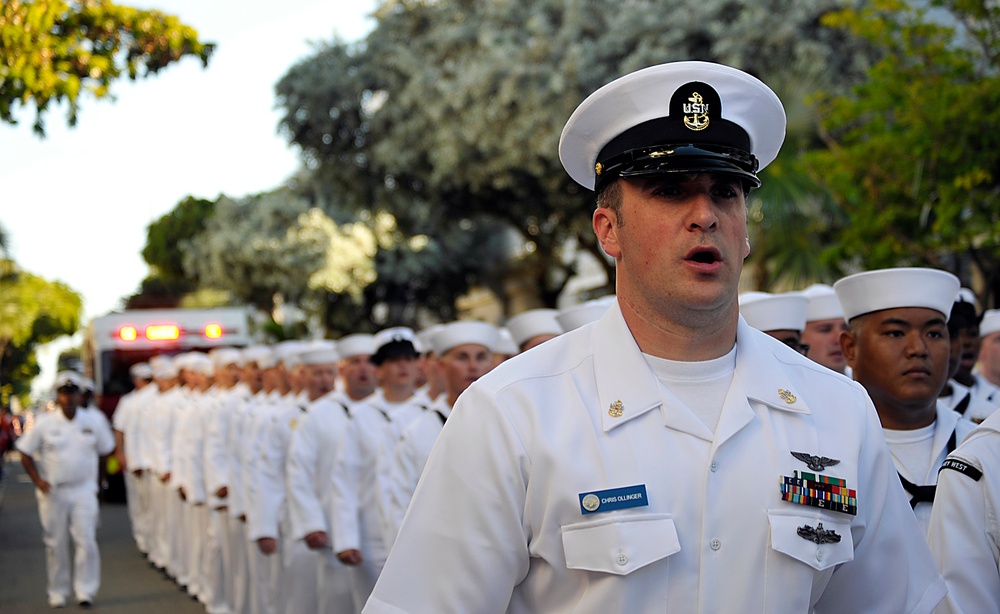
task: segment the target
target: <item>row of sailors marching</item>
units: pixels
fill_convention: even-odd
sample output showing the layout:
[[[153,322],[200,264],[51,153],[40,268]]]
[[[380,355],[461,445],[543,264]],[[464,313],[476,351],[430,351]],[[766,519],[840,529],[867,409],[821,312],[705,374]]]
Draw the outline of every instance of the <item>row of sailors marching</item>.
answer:
[[[115,430],[123,435],[130,508],[137,543],[153,563],[177,579],[212,612],[356,612],[362,609],[385,560],[427,457],[459,393],[494,364],[493,354],[508,356],[601,316],[613,298],[604,298],[568,311],[533,310],[511,319],[507,327],[517,347],[503,348],[502,330],[480,322],[457,322],[415,333],[405,328],[387,329],[374,336],[352,335],[335,342],[285,343],[269,348],[226,349],[149,361],[155,386],[147,386],[124,398],[115,415]],[[962,437],[1000,405],[1000,352],[987,352],[1000,335],[1000,310],[978,315],[969,291],[961,290],[949,315],[954,358],[948,383],[939,401],[941,414],[962,414],[947,422]],[[740,312],[749,324],[795,347],[823,366],[852,375],[840,348],[840,333],[847,328],[842,304],[831,286],[816,285],[798,293],[746,293],[740,296]],[[913,506],[926,535],[930,502]],[[910,474],[901,455],[893,454],[902,477]],[[418,388],[421,373],[430,381]],[[140,365],[135,373],[141,381],[145,376]],[[430,351],[418,363],[423,345]],[[885,431],[891,451],[893,432]]]
[[[433,327],[418,334],[405,327],[388,328],[374,335],[354,334],[334,341],[284,342],[275,345],[156,356],[131,368],[136,390],[122,397],[113,417],[119,461],[125,469],[129,511],[135,542],[151,563],[178,582],[211,613],[360,612],[379,575],[430,450],[460,392],[502,360],[598,317],[610,304],[606,298],[567,311],[533,310],[511,319],[504,330],[483,322],[463,321]]]

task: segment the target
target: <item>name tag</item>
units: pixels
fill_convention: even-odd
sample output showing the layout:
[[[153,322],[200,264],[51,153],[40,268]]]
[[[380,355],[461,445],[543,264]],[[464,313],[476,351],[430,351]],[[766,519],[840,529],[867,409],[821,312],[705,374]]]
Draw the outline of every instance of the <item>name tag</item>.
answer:
[[[582,515],[591,514],[644,506],[648,506],[648,499],[645,485],[637,485],[627,487],[584,493],[579,494]]]

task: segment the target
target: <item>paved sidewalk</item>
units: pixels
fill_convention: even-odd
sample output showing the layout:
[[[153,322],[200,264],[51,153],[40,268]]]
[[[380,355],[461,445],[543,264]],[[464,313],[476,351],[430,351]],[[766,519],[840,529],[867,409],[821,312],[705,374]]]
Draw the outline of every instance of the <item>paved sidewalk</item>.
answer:
[[[45,557],[33,486],[15,456],[10,456],[4,467],[4,477],[0,484],[0,611],[4,614],[35,614],[52,610],[47,606],[46,591]],[[126,507],[122,504],[104,504],[101,508],[101,525],[97,532],[102,559],[102,585],[92,609],[86,611],[113,614],[173,614],[204,613],[204,608],[149,565],[132,541]],[[71,604],[64,612],[84,611]]]

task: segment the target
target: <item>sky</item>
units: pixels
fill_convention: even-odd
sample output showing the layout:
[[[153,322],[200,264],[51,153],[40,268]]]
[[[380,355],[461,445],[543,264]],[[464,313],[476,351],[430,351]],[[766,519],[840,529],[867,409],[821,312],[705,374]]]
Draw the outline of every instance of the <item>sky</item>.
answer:
[[[316,42],[360,39],[375,25],[371,15],[377,0],[164,0],[118,0],[119,4],[160,10],[176,16],[199,32],[200,40],[214,42],[218,45],[207,69],[196,58],[187,58],[146,79],[112,85],[115,101],[83,96],[76,128],[66,126],[66,106],[52,107],[45,117],[47,137],[39,138],[32,131],[34,107],[16,107],[20,125],[0,124],[0,222],[9,234],[11,254],[21,269],[51,280],[63,281],[83,296],[85,321],[119,308],[122,299],[136,292],[149,271],[140,254],[145,243],[147,226],[188,196],[214,200],[222,193],[235,197],[278,188],[299,166],[299,153],[276,133],[280,114],[275,108],[274,86],[293,64],[311,55]],[[38,354],[43,371],[32,388],[43,389],[54,379],[55,359],[61,350],[79,344],[79,336],[51,343]]]

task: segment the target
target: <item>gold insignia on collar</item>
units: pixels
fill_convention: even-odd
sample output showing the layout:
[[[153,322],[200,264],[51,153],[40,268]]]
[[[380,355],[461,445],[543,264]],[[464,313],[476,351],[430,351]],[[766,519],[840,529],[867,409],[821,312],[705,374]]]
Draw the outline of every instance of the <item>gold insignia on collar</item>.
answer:
[[[779,389],[778,392],[780,398],[788,404],[793,404],[796,402],[797,398],[792,392],[784,389]]]
[[[708,105],[699,93],[693,91],[688,103],[683,104],[683,112],[690,115],[683,116],[683,124],[689,129],[695,131],[700,131],[706,129],[710,123]]]
[[[624,404],[619,400],[617,400],[611,404],[609,408],[608,413],[611,417],[617,418],[622,416],[624,412]]]

